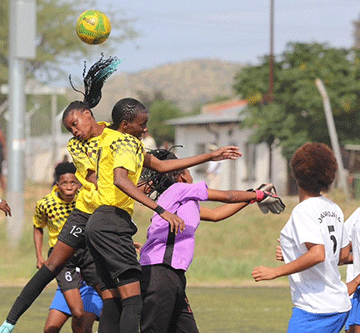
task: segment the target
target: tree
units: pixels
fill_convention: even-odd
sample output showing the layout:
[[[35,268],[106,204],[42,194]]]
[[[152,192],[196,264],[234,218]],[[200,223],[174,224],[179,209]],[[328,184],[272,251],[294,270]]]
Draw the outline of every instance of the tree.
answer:
[[[71,0],[37,0],[37,52],[36,59],[27,62],[27,74],[31,76],[36,76],[43,81],[47,81],[57,79],[61,70],[61,66],[71,63],[74,59],[78,59],[93,52],[100,53],[96,46],[88,46],[84,43],[80,41],[75,32],[75,24],[79,14],[95,5],[94,1],[88,1],[79,5],[79,1]],[[134,20],[122,17],[121,13],[114,11],[109,8],[106,12],[112,24],[111,40],[113,44],[121,43],[128,39],[134,39],[139,35],[132,26]],[[8,24],[3,24],[0,33],[0,84],[7,81],[7,69],[9,64],[8,57],[8,41],[9,33]],[[0,4],[0,16],[1,22],[8,22],[9,16],[9,1],[2,1]],[[108,41],[101,46],[101,51],[112,51],[111,45]]]
[[[266,105],[264,98],[268,90],[268,77],[269,61],[268,57],[264,57],[260,65],[243,68],[236,76],[234,86],[237,94],[249,101],[247,125],[255,128],[256,130],[252,139],[255,143],[265,142],[269,144],[276,143],[281,146],[285,157],[289,160],[296,149],[307,141],[314,141],[330,143],[323,107],[322,99],[315,85],[315,79],[320,78],[324,82],[331,102],[338,135],[341,144],[358,141],[358,127],[360,123],[360,51],[332,48],[326,44],[312,43],[307,44],[299,43],[289,43],[284,53],[274,61],[274,102]]]
[[[75,0],[37,0],[37,46],[36,59],[26,61],[26,74],[28,78],[35,78],[44,83],[48,83],[56,80],[64,74],[62,70],[68,68],[73,61],[87,56],[96,55],[96,61],[100,56],[100,52],[110,53],[114,51],[111,45],[119,44],[129,39],[134,39],[139,35],[132,26],[134,20],[126,18],[119,12],[111,9],[103,10],[108,16],[111,22],[112,30],[109,38],[105,43],[101,45],[101,52],[98,46],[87,45],[78,38],[75,31],[76,20],[81,13],[87,9],[91,8],[95,5],[94,1],[88,1],[80,3]],[[0,1],[0,20],[3,24],[0,30],[0,85],[7,83],[8,79],[9,53],[9,24],[7,24],[9,17],[9,0]],[[39,110],[39,114],[44,113],[46,119],[46,113],[49,113],[50,107],[45,110]],[[0,105],[5,101],[6,96],[0,94]],[[47,103],[45,98],[41,104]],[[33,100],[38,99],[34,96]],[[70,73],[66,73],[65,77]]]
[[[154,100],[151,104],[149,111],[150,115],[148,125],[149,132],[154,138],[159,147],[164,141],[173,142],[175,141],[175,130],[173,126],[165,124],[166,120],[177,118],[183,115],[177,105],[172,102],[168,100]]]

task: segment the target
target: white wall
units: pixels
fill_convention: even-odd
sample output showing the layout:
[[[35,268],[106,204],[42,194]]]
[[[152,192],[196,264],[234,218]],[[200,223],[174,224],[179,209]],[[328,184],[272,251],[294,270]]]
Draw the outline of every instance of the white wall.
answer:
[[[219,125],[213,124],[207,127],[194,125],[180,126],[176,126],[175,145],[184,145],[184,148],[176,148],[176,154],[180,157],[187,157],[201,153],[196,149],[201,145],[206,147],[211,143],[216,142],[216,135],[213,133],[218,133],[218,143],[219,147],[234,144],[238,146],[243,156],[235,161],[226,160],[222,162],[222,174],[221,189],[225,190],[234,189],[242,189],[255,188],[262,183],[271,182],[268,178],[269,150],[266,144],[255,145],[255,161],[254,180],[248,179],[247,174],[248,169],[245,156],[246,148],[251,133],[251,129],[241,129],[240,124]],[[272,181],[275,185],[279,193],[286,193],[287,170],[285,159],[281,156],[281,152],[278,148],[273,150],[273,165],[272,169],[273,179]],[[195,171],[206,168],[206,166],[197,166],[190,169],[195,182],[201,181],[205,178],[203,174]]]
[[[67,142],[73,136],[70,134],[61,134],[58,141],[55,146],[52,136],[31,137],[26,145],[25,164],[26,179],[36,182],[52,182],[53,178],[54,170],[56,163],[60,162],[66,153],[69,157],[69,161],[71,161],[71,157],[67,151]],[[57,160],[54,162],[54,146],[57,150],[55,155]]]

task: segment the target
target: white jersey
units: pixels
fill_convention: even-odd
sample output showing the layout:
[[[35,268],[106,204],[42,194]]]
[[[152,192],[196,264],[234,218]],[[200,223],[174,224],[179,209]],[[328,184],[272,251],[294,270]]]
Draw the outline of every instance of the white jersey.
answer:
[[[353,272],[352,276],[347,276],[347,280],[350,279],[350,281],[354,278],[359,274],[360,274],[360,207],[346,220],[345,224],[345,228],[350,231],[350,241],[352,242],[353,264]]]
[[[297,205],[292,212],[290,219],[284,227],[281,232],[280,240],[285,263],[292,262],[308,251],[306,247],[305,243],[321,244],[325,245],[325,261],[303,271],[289,275],[290,286],[292,299],[294,306],[305,311],[312,313],[339,313],[348,311],[351,307],[351,303],[349,298],[346,284],[341,281],[341,276],[338,267],[340,249],[348,245],[349,241],[348,236],[344,228],[343,215],[340,207],[325,197],[320,196],[307,199]]]
[[[345,222],[345,229],[349,237],[350,242],[352,242],[352,234],[354,225],[360,220],[360,208],[358,208]],[[354,269],[354,265],[352,264],[348,264],[347,267],[346,278],[346,282],[349,282],[355,278],[355,276],[360,273],[359,271],[359,267],[357,267],[357,272],[359,273],[355,274]],[[360,259],[360,247],[359,236],[357,236],[355,240],[356,243],[355,248],[355,252],[356,252],[355,256]],[[358,230],[360,227],[360,225],[357,225]],[[360,234],[360,230],[356,231]],[[355,230],[353,231],[356,232]]]

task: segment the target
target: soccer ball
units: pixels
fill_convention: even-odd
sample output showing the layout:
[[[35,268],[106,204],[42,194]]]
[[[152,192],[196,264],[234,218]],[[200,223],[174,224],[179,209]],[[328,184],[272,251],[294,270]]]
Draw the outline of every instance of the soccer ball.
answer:
[[[88,44],[100,44],[104,42],[108,37],[110,33],[111,29],[111,25],[109,20],[107,16],[103,13],[97,10],[89,10],[82,13],[78,18],[76,24],[76,32],[79,38],[84,42]]]

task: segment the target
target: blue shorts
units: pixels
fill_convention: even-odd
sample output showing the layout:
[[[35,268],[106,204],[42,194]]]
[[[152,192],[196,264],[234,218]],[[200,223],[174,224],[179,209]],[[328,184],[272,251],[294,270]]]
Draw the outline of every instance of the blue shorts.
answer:
[[[312,313],[302,310],[298,308],[294,307],[293,309],[292,316],[290,319],[288,328],[287,333],[339,333],[343,327],[350,312],[321,314],[317,313]]]
[[[345,325],[345,330],[349,330],[350,326],[359,325],[360,325],[360,288],[358,288],[353,295],[352,299],[351,300],[352,304],[352,308],[350,311],[350,313]]]
[[[81,299],[82,297],[85,312],[93,313],[99,318],[102,310],[103,304],[101,298],[95,290],[95,289],[84,284],[80,289]],[[55,294],[53,301],[49,309],[54,309],[64,313],[71,316],[70,310],[62,293],[58,287]]]

